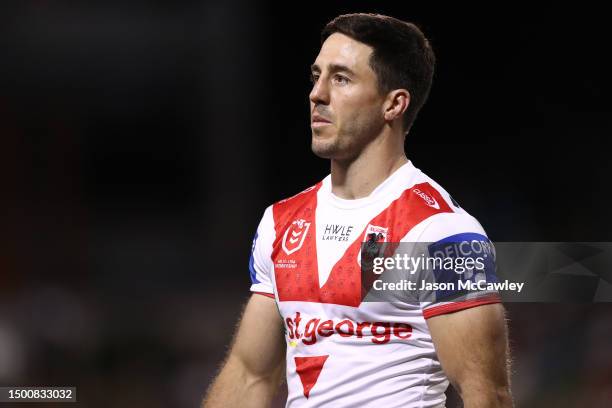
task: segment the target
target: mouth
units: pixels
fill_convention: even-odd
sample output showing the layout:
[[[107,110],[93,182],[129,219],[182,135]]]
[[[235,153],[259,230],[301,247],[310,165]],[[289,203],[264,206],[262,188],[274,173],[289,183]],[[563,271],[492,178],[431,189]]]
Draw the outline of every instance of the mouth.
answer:
[[[332,122],[320,116],[316,115],[313,115],[311,119],[311,126],[314,127],[320,127],[328,125],[332,124],[330,123]]]

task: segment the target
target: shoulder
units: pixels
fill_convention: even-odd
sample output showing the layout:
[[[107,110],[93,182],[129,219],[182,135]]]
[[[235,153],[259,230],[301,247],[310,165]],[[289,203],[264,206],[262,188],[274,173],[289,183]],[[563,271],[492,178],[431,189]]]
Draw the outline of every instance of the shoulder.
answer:
[[[433,216],[420,226],[413,235],[418,242],[436,242],[442,240],[449,239],[465,241],[488,239],[485,231],[476,218],[465,212],[461,213],[443,213]]]
[[[280,230],[286,229],[287,226],[298,219],[310,219],[314,214],[316,207],[316,194],[321,185],[321,181],[290,197],[282,199],[272,204],[268,205],[264,211],[256,232],[255,241],[264,241],[271,244]]]
[[[419,169],[415,169],[417,170],[410,189],[418,196],[419,196],[428,204],[432,204],[430,199],[433,198],[434,200],[433,204],[439,204],[439,201],[442,201],[444,206],[448,206],[449,210],[448,212],[459,213],[465,213],[465,211],[459,204],[450,194],[449,192],[433,179]],[[436,201],[436,198],[442,199]]]
[[[274,218],[277,222],[289,218],[293,218],[297,215],[301,215],[304,218],[309,218],[316,210],[317,193],[322,185],[322,181],[319,182],[294,195],[276,202],[270,206]]]
[[[424,206],[435,207],[440,209],[423,220],[410,231],[404,239],[415,242],[434,242],[458,234],[476,234],[481,237],[486,237],[486,234],[482,226],[475,217],[470,214],[463,208],[459,204],[446,190],[435,181],[421,172],[414,185],[408,189],[410,193],[421,199],[419,200],[413,197],[414,206],[420,207]]]
[[[274,203],[273,206],[287,205],[288,206],[312,198],[313,195],[316,195],[316,193],[321,186],[324,181],[319,181],[318,183],[314,184],[294,195],[280,200]]]

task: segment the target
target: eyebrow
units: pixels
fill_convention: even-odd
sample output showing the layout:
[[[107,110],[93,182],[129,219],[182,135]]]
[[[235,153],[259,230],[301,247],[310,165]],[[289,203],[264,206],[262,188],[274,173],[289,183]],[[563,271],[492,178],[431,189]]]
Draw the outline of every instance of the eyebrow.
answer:
[[[350,74],[355,75],[355,72],[351,70],[348,66],[340,64],[329,64],[328,67],[330,72],[332,73],[341,72],[345,72]],[[316,64],[312,64],[311,67],[311,71],[314,72],[319,72],[321,71],[320,67]]]

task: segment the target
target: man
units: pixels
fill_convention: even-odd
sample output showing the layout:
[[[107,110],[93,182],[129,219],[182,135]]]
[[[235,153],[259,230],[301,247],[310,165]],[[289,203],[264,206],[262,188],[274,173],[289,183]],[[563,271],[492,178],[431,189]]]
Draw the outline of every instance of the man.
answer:
[[[363,242],[448,242],[449,237],[475,237],[487,240],[480,224],[457,205],[441,187],[412,165],[404,153],[404,140],[431,88],[435,57],[424,35],[415,25],[382,15],[354,14],[336,17],[322,32],[322,47],[312,67],[313,88],[310,94],[312,149],[318,156],[331,160],[331,174],[319,183],[267,208],[256,232],[250,264],[252,292],[227,360],[204,401],[204,407],[268,407],[286,373],[289,407],[444,407],[446,388],[451,380],[467,407],[512,407],[507,368],[507,334],[503,309],[497,296],[480,290],[450,301],[436,292],[415,302],[365,302],[359,252]]]

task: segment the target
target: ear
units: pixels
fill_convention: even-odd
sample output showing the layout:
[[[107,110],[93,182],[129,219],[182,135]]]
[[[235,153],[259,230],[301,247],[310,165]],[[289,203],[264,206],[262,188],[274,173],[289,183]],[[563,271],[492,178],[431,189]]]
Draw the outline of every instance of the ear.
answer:
[[[384,112],[384,117],[386,121],[391,121],[402,116],[407,109],[409,105],[410,101],[410,94],[408,90],[404,89],[397,89],[388,93],[387,97],[383,105]]]

